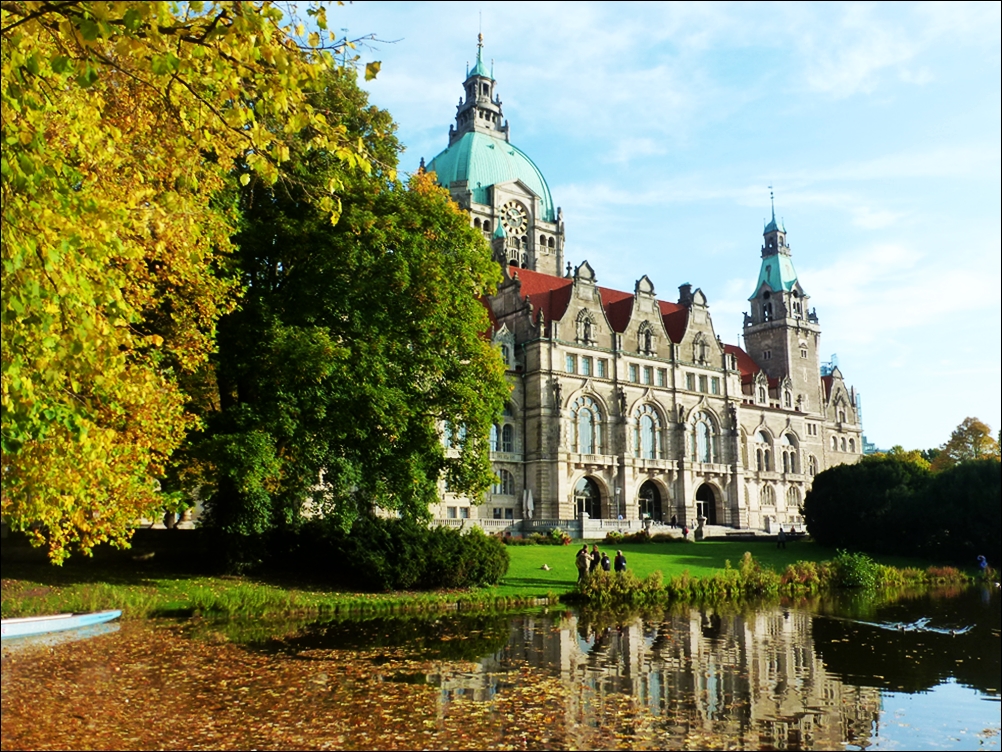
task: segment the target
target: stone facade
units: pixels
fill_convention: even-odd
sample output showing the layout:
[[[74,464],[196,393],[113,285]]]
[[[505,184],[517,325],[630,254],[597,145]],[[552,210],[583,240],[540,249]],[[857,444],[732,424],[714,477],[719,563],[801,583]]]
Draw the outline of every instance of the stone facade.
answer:
[[[820,326],[794,270],[785,227],[774,218],[764,229],[759,280],[744,322],[745,349],[723,343],[715,333],[705,293],[685,283],[674,301],[659,299],[651,279],[642,275],[632,293],[601,287],[589,262],[564,270],[564,224],[540,172],[524,154],[510,144],[508,122],[501,126],[501,104],[478,53],[477,66],[468,74],[448,148],[428,165],[489,240],[505,272],[504,283],[488,302],[494,339],[507,363],[512,396],[493,441],[498,483],[480,507],[445,491],[436,517],[567,520],[582,518],[671,521],[694,526],[701,516],[710,524],[763,529],[800,523],[800,505],[815,473],[835,464],[855,461],[862,455],[862,437],[855,392],[846,386],[838,368],[823,369],[819,355]]]

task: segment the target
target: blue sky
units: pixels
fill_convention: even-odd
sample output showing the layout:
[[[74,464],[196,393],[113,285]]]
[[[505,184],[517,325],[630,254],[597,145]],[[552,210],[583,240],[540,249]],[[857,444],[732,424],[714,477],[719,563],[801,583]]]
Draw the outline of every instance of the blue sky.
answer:
[[[330,28],[397,41],[359,50],[363,61],[382,60],[382,72],[366,86],[374,103],[391,111],[406,149],[400,167],[409,172],[444,149],[468,62],[475,60],[479,15],[512,140],[540,166],[566,219],[568,261],[590,261],[602,285],[630,290],[641,275],[649,274],[661,298],[676,300],[678,285],[689,282],[707,294],[716,331],[727,342],[738,343],[743,313],[758,273],[762,223],[769,215],[769,184],[775,187],[777,215],[784,217],[799,277],[821,319],[823,357],[837,353],[841,371],[862,394],[865,434],[880,447],[927,448],[941,444],[966,416],[977,416],[998,430],[1002,421],[1000,162],[1000,4],[919,4],[381,3],[360,2],[329,10]]]

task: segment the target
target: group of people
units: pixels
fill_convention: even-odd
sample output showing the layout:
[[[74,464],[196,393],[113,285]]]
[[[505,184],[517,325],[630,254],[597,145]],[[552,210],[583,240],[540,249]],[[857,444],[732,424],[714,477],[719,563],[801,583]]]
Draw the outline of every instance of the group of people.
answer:
[[[610,559],[607,553],[600,551],[597,544],[593,544],[589,553],[587,544],[583,544],[576,556],[576,564],[578,571],[578,582],[582,582],[593,572],[600,568],[607,572],[614,569],[617,573],[625,572],[627,568],[626,556],[618,549],[614,561]]]

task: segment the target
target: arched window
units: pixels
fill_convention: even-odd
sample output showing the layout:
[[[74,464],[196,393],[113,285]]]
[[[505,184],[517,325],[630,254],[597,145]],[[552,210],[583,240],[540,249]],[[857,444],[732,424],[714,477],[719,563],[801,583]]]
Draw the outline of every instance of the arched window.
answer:
[[[501,451],[500,442],[500,429],[497,424],[493,424],[491,428],[490,439],[490,446],[492,451]]]
[[[793,404],[792,399],[792,393],[789,391],[784,391],[784,404],[787,409],[791,409]]]
[[[817,474],[818,470],[818,463],[817,459],[814,455],[810,455],[808,461],[809,475],[813,477]]]
[[[833,451],[838,451],[837,437],[833,436],[831,438],[831,447]]]
[[[634,412],[634,451],[636,457],[644,459],[657,459],[661,454],[660,447],[662,426],[659,414],[650,404],[644,404]]]
[[[575,447],[577,452],[581,454],[601,454],[601,416],[598,406],[590,397],[581,396],[575,402],[572,409],[574,414],[575,436]]]
[[[550,237],[548,240],[548,247],[552,249],[553,248],[555,247],[554,237]]]
[[[504,363],[506,367],[510,367],[511,359],[511,354],[510,347],[506,344],[502,344],[500,347],[501,356]]]
[[[799,509],[801,502],[801,497],[800,490],[794,486],[787,489],[786,498],[786,502],[788,507],[795,509]]]
[[[840,441],[841,447],[841,452],[845,452],[847,448],[846,444],[846,440],[843,436]]]
[[[492,493],[495,495],[500,495],[513,496],[515,493],[515,485],[512,473],[504,469],[500,469],[497,474],[495,483],[492,487]]]
[[[850,438],[848,444],[848,448],[850,453],[854,453],[856,451],[855,448],[855,443],[854,439]]]
[[[757,471],[768,471],[772,470],[771,463],[771,449],[772,441],[769,435],[763,430],[755,433],[755,439],[757,446],[756,452],[757,466]]]
[[[791,433],[787,433],[782,436],[783,466],[785,472],[794,473],[798,473],[798,447],[799,443],[796,437]]]
[[[443,437],[442,437],[444,448],[452,448],[453,444],[453,431],[451,423],[449,421],[445,421],[443,425]]]
[[[762,506],[775,506],[775,492],[772,486],[766,485],[761,488],[760,496]]]
[[[758,403],[764,403],[767,401],[766,388],[761,386],[758,389]]]
[[[505,424],[502,429],[501,451],[506,452],[513,452],[514,438],[514,430],[512,424]]]
[[[709,463],[719,462],[718,439],[715,421],[709,413],[701,412],[696,415],[693,430],[694,439],[693,446],[693,460],[698,462]]]
[[[483,224],[483,228],[484,232],[490,232],[492,228],[492,223],[488,220],[484,220]]]
[[[474,227],[478,230],[480,230],[482,226],[481,221],[479,218],[475,218],[474,221]]]
[[[546,246],[546,238],[544,235],[540,235],[539,238],[539,246],[545,248]]]

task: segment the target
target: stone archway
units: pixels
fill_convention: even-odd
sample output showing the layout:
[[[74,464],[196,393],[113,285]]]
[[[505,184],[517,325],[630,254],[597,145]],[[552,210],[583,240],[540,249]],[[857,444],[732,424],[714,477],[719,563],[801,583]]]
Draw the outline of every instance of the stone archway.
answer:
[[[717,499],[716,494],[713,488],[710,484],[704,483],[697,489],[696,496],[696,510],[697,520],[701,517],[706,517],[706,524],[717,525]]]
[[[655,521],[663,521],[663,505],[661,493],[656,483],[650,479],[641,485],[638,493],[639,519],[644,519],[646,515]]]
[[[576,516],[580,517],[583,513],[587,513],[591,519],[598,519],[602,518],[601,507],[601,493],[598,484],[591,477],[582,477],[574,486],[574,495]]]

